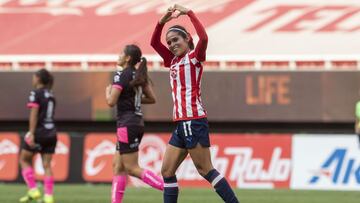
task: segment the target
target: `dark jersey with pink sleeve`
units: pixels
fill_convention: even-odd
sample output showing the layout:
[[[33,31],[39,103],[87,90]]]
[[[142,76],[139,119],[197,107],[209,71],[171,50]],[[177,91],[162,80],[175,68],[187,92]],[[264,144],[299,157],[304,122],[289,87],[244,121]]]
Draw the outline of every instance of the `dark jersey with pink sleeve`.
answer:
[[[135,78],[136,70],[134,67],[128,67],[121,71],[117,71],[114,76],[113,81],[112,87],[121,90],[121,93],[119,97],[116,105],[117,109],[117,121],[118,127],[120,126],[139,125],[144,126],[143,119],[143,114],[141,108],[142,86],[134,87],[129,84]]]
[[[42,89],[37,89],[30,92],[29,100],[27,104],[28,109],[29,108],[38,108],[39,110],[36,131],[49,130],[55,130],[54,116],[55,112],[56,102],[55,98],[51,90],[44,88],[40,88]]]

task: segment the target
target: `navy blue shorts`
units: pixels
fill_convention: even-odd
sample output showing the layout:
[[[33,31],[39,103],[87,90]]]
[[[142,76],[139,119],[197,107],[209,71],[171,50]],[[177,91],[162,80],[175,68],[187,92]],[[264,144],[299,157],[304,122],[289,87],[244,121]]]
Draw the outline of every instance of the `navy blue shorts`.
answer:
[[[176,128],[171,137],[169,144],[176,147],[190,149],[195,147],[198,143],[203,147],[210,147],[209,130],[209,126],[208,122],[206,118],[202,118],[200,119],[184,121],[178,121],[177,124]]]

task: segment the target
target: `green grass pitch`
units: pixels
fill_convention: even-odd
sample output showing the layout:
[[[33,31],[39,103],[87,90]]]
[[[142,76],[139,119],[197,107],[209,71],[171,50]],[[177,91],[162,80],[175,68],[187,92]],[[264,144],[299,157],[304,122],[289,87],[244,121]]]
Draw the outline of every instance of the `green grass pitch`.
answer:
[[[242,203],[360,203],[360,192],[330,191],[305,191],[283,190],[236,190],[236,193]],[[110,191],[111,185],[71,184],[59,184],[55,186],[55,197],[56,203],[106,203],[110,202]],[[179,203],[221,203],[222,201],[212,189],[202,189],[182,188],[179,197]],[[128,188],[125,194],[124,203],[162,203],[162,193],[153,189],[147,188]],[[18,198],[25,194],[26,188],[24,184],[0,184],[0,203],[14,203],[18,202]]]

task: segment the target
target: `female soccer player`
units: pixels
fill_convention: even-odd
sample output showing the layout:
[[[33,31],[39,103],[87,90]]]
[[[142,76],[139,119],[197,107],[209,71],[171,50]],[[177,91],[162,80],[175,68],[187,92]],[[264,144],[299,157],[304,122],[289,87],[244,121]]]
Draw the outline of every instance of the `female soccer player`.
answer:
[[[121,203],[122,201],[126,185],[126,175],[128,174],[138,178],[150,186],[159,190],[163,190],[163,183],[162,179],[149,170],[141,168],[138,163],[138,148],[144,133],[144,127],[143,114],[141,110],[141,104],[151,104],[155,103],[155,98],[147,72],[146,59],[142,55],[140,48],[135,45],[127,45],[122,53],[119,57],[118,66],[125,68],[116,72],[113,80],[113,84],[106,87],[106,98],[107,102],[110,107],[117,106],[117,151],[115,154],[113,165],[113,170],[114,174],[112,186],[112,203]],[[137,69],[135,67],[139,64]]]
[[[41,69],[34,74],[32,82],[35,90],[31,91],[28,104],[27,105],[30,109],[29,130],[25,137],[20,154],[20,163],[22,171],[22,175],[29,189],[27,195],[20,199],[20,202],[28,202],[34,200],[38,200],[41,198],[41,194],[36,184],[34,172],[32,166],[32,161],[35,153],[41,153],[42,162],[45,173],[44,182],[44,203],[54,203],[53,193],[54,181],[51,168],[51,164],[52,156],[55,151],[57,140],[57,133],[54,121],[54,113],[56,102],[51,90],[54,80],[52,75],[45,69]]]
[[[207,114],[203,106],[200,96],[201,96],[200,87],[203,70],[201,62],[205,61],[208,38],[204,28],[196,17],[193,11],[179,5],[175,5],[168,9],[166,14],[161,18],[157,24],[151,40],[151,45],[160,55],[163,58],[165,67],[170,68],[170,80],[174,104],[173,119],[177,122],[177,126],[172,135],[165,153],[162,168],[162,175],[164,178],[164,203],[173,203],[177,202],[178,192],[178,185],[175,173],[177,169],[187,155],[189,153],[198,171],[206,180],[212,184],[216,191],[225,202],[230,203],[234,203],[239,202],[228,183],[212,165],[210,154],[209,126],[206,118]],[[169,28],[166,34],[167,49],[161,42],[161,33],[165,23],[169,22],[171,19],[179,17],[181,15],[188,15],[199,37],[199,41],[195,48],[191,36],[183,26],[176,25]]]

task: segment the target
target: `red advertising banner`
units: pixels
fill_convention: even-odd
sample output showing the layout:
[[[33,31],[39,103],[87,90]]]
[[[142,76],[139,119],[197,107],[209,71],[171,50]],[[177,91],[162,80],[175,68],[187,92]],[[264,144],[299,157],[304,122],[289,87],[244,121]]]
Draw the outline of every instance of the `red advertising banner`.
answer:
[[[67,180],[69,172],[70,167],[69,166],[71,142],[70,141],[70,136],[66,133],[58,133],[58,140],[54,155],[52,161],[51,165],[54,176],[55,181],[63,181]],[[37,154],[34,159],[34,165],[33,163],[35,173],[38,180],[42,180],[44,176],[44,171],[42,166],[42,162],[40,154]]]
[[[13,133],[8,132],[4,133],[0,133],[0,180],[9,181],[15,180],[17,178],[18,174],[18,167],[19,165],[18,160],[19,156],[18,155],[20,143],[19,134],[17,133]]]
[[[224,175],[233,187],[246,188],[289,188],[291,173],[291,135],[284,134],[280,135],[275,134],[271,135],[222,134],[211,134],[211,140],[212,144],[211,151],[214,167],[218,169],[220,173]],[[85,141],[83,167],[83,176],[86,181],[97,182],[109,182],[112,178],[112,157],[115,152],[115,134],[92,133],[86,136]],[[139,156],[139,162],[142,167],[153,170],[159,175],[163,156],[170,134],[146,134],[143,139],[140,147]],[[176,173],[181,186],[192,187],[209,187],[210,185],[197,172],[191,159],[188,157],[181,165]],[[135,178],[130,178],[131,184],[135,186],[144,186],[140,180]]]
[[[96,182],[107,182],[112,180],[112,161],[116,146],[116,139],[115,134],[107,133],[91,133],[86,135],[84,142],[83,164],[82,175],[85,181]]]

